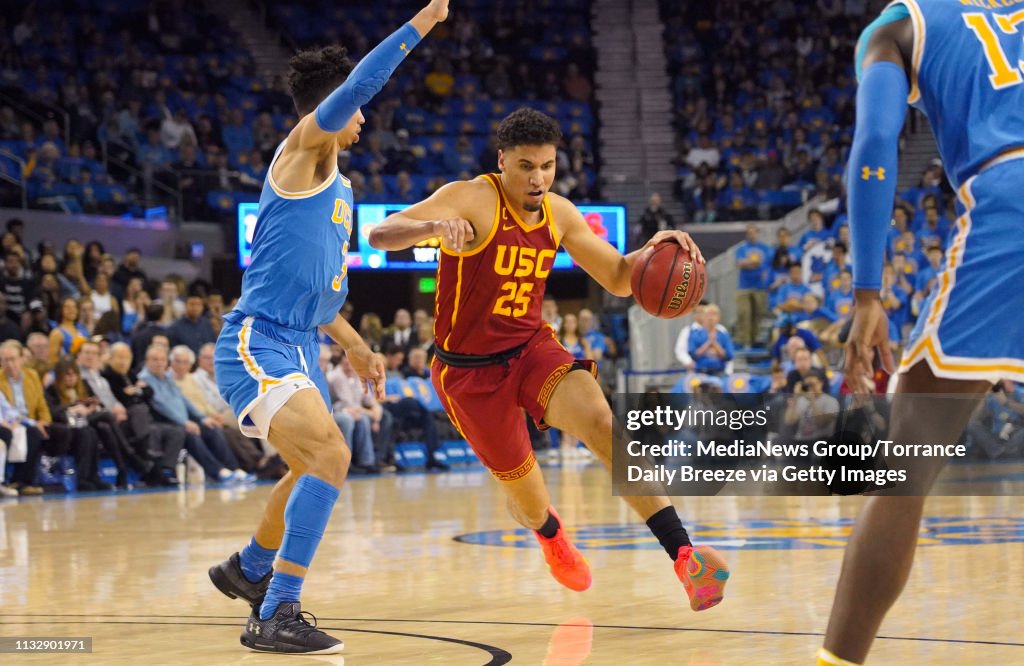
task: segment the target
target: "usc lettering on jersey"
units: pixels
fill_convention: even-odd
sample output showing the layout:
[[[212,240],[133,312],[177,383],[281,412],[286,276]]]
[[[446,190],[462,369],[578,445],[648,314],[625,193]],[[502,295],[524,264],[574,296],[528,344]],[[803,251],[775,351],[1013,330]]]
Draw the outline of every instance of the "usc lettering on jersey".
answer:
[[[466,252],[452,252],[443,248],[438,267],[435,302],[435,343],[444,350],[462,354],[488,355],[509,349],[527,341],[541,326],[540,311],[546,285],[558,247],[558,237],[547,196],[542,201],[541,220],[532,226],[524,223],[510,207],[498,174],[487,174],[479,177],[488,180],[498,195],[493,226],[489,235],[478,247]]]

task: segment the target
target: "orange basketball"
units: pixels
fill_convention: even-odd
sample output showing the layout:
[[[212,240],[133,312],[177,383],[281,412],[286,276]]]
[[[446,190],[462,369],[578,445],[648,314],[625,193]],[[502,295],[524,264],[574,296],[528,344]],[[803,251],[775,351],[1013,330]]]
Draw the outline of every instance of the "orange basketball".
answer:
[[[675,242],[662,242],[642,252],[633,266],[631,277],[632,290],[636,300],[644,310],[657,317],[671,319],[688,313],[701,301],[706,287],[706,274],[704,264],[692,260],[687,249]]]

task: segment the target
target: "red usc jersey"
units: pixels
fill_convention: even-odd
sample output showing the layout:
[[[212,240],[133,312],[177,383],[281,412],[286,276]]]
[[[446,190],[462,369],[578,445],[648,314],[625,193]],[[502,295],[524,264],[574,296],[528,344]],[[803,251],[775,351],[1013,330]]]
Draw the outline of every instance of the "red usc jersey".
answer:
[[[558,245],[558,239],[547,196],[543,199],[541,220],[530,227],[512,210],[497,174],[482,175],[499,194],[494,223],[489,235],[478,247],[466,252],[451,252],[443,248],[438,265],[435,302],[435,342],[441,349],[461,354],[488,355],[507,350],[528,341],[541,325],[541,304]]]

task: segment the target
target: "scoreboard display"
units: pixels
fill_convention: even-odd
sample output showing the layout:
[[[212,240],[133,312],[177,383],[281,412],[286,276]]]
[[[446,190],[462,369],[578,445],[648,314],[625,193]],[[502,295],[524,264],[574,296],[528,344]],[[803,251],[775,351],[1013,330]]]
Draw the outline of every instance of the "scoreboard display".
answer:
[[[349,270],[412,270],[435,271],[440,253],[440,239],[429,239],[414,247],[399,251],[385,251],[372,248],[368,242],[370,232],[391,214],[403,210],[408,204],[357,204],[352,239],[348,255]],[[624,205],[579,205],[578,207],[593,232],[625,254],[626,247],[626,213]],[[258,203],[240,203],[238,207],[238,242],[239,266],[244,269],[251,262],[251,245],[257,217]],[[569,270],[577,267],[564,249],[558,252],[553,266],[554,270]]]

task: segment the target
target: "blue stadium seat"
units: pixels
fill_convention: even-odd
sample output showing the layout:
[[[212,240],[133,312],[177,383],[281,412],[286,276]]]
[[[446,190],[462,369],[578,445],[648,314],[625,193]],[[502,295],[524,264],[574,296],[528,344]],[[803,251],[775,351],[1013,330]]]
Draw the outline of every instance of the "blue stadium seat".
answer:
[[[441,448],[445,452],[448,464],[462,464],[477,461],[468,445],[464,440],[444,440],[441,444]]]
[[[432,411],[441,411],[444,409],[439,397],[434,388],[430,380],[417,377],[407,377],[406,381],[415,393],[418,400],[428,409]]]
[[[427,448],[422,442],[410,441],[408,442],[400,442],[395,445],[395,453],[396,463],[403,468],[422,467],[426,465],[427,461]]]
[[[406,398],[418,398],[417,394],[407,381],[403,378],[399,377],[393,377],[386,380],[385,388],[386,394]]]

